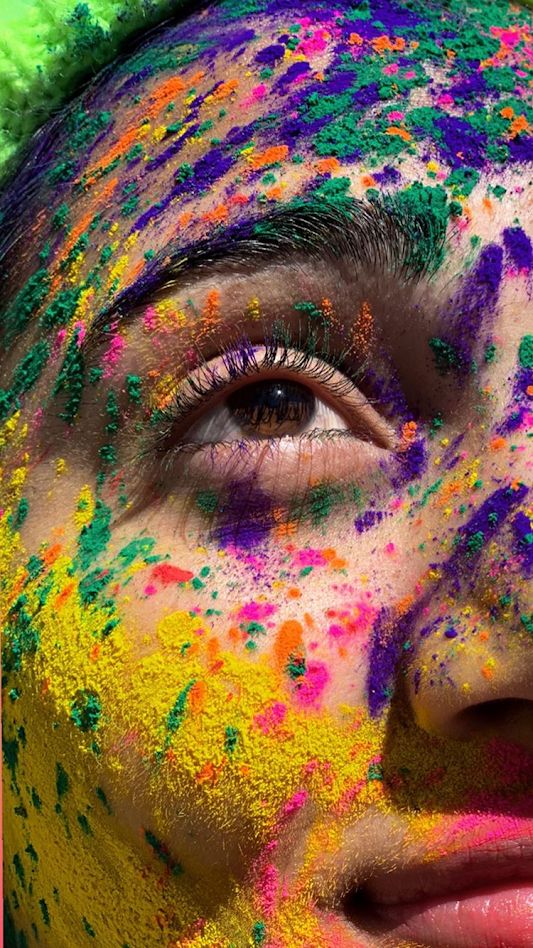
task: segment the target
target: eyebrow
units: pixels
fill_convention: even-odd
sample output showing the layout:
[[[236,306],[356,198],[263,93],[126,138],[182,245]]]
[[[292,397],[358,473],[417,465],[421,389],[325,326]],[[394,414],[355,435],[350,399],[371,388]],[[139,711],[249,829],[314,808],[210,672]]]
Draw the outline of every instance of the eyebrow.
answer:
[[[337,204],[324,200],[300,198],[262,217],[225,228],[223,232],[184,247],[176,242],[167,245],[150,260],[149,266],[135,283],[122,290],[108,307],[100,312],[89,329],[81,347],[86,351],[98,345],[111,320],[118,318],[122,324],[135,316],[142,304],[192,278],[206,276],[223,268],[240,273],[247,270],[253,271],[297,257],[312,261],[332,262],[347,261],[359,269],[368,268],[390,273],[409,282],[433,275],[438,269],[445,249],[447,217],[424,207],[424,213],[415,212],[391,194],[372,202],[347,198]]]

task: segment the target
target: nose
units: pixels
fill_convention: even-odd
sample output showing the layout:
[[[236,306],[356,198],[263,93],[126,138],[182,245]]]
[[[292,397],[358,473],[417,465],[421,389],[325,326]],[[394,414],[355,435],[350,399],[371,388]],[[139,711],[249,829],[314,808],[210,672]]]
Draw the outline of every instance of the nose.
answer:
[[[428,641],[419,649],[413,673],[409,675],[409,696],[415,719],[419,726],[430,733],[458,740],[468,740],[478,737],[499,737],[520,744],[533,751],[533,685],[531,667],[531,643],[507,645],[500,641],[498,648],[491,647],[491,640],[498,641],[501,635],[494,629],[486,639],[471,630],[462,635],[461,644],[451,648],[446,642],[445,631],[439,641]],[[510,633],[520,638],[521,632]]]
[[[454,553],[444,566],[434,595],[429,598],[423,621],[417,621],[407,678],[407,690],[415,719],[420,727],[434,734],[462,741],[480,737],[497,737],[519,743],[533,751],[533,653],[531,599],[531,585],[528,581],[529,550],[516,540],[516,526],[521,524],[520,500],[525,501],[528,493],[524,487],[522,498],[508,491],[499,491],[480,508],[473,522],[459,535]],[[477,552],[471,540],[483,536],[485,546]],[[494,514],[497,506],[500,512],[499,523]],[[503,511],[503,502],[508,502],[508,509]]]

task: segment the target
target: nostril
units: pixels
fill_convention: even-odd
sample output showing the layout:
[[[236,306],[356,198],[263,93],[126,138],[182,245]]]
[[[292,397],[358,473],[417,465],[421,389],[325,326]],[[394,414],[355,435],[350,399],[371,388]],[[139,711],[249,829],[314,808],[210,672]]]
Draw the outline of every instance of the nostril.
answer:
[[[523,742],[525,734],[530,744],[533,739],[533,702],[527,699],[515,698],[501,698],[478,703],[465,708],[456,714],[454,722],[454,735],[459,739],[466,739],[480,735],[486,736],[495,735]]]
[[[369,897],[364,887],[354,887],[346,894],[342,900],[340,908],[347,920],[361,929],[373,934],[381,932],[382,928],[380,921],[376,916],[372,901]]]

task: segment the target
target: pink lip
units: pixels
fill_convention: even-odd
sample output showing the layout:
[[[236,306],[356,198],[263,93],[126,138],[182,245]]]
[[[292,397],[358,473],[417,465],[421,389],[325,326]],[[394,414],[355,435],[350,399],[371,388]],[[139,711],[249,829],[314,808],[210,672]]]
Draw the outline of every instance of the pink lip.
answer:
[[[385,925],[387,936],[437,948],[529,948],[533,943],[533,882],[529,884],[512,884],[505,887],[490,888],[441,898],[427,899],[409,904],[376,907],[376,914]]]
[[[417,865],[375,874],[362,888],[345,900],[345,911],[352,923],[369,931],[375,936],[385,936],[387,944],[414,943],[432,948],[530,948],[533,944],[533,838],[518,840],[508,840],[483,851],[476,850]]]

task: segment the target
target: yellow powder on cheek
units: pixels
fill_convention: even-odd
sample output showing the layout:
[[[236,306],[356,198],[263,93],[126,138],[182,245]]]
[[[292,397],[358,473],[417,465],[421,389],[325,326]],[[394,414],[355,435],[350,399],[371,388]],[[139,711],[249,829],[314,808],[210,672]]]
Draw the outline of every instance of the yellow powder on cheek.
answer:
[[[280,684],[280,677],[264,657],[256,662],[219,652],[216,664],[200,621],[183,612],[166,617],[158,627],[159,651],[136,661],[129,636],[120,623],[103,639],[100,631],[109,615],[98,605],[84,603],[75,567],[70,557],[60,554],[33,579],[25,570],[11,570],[5,596],[7,672],[16,683],[17,698],[8,703],[5,736],[17,760],[6,795],[8,809],[25,815],[10,822],[6,852],[19,855],[33,891],[24,893],[24,910],[58,946],[70,944],[78,922],[81,934],[86,923],[99,937],[114,930],[124,943],[165,944],[203,916],[223,945],[228,933],[250,932],[258,914],[253,879],[235,887],[219,905],[220,895],[201,890],[188,872],[187,844],[175,836],[174,812],[186,810],[190,823],[208,826],[215,860],[233,837],[247,850],[265,844],[277,828],[282,805],[304,784],[317,812],[325,814],[357,775],[362,779],[369,759],[354,763],[349,752],[353,739],[350,729],[322,714],[312,717],[292,708]],[[311,908],[305,923],[301,896],[284,904],[280,931],[298,921],[314,931]],[[141,801],[134,834],[115,817],[114,809],[129,798]],[[84,487],[78,503],[77,524],[82,528],[94,507],[91,491]],[[39,857],[33,866],[24,855],[30,841]],[[44,900],[51,920],[44,930],[39,905]],[[4,537],[4,554],[9,563],[12,533]],[[373,753],[380,746],[380,728],[374,728]],[[172,859],[160,848],[172,840]],[[132,791],[132,759],[136,782]]]

